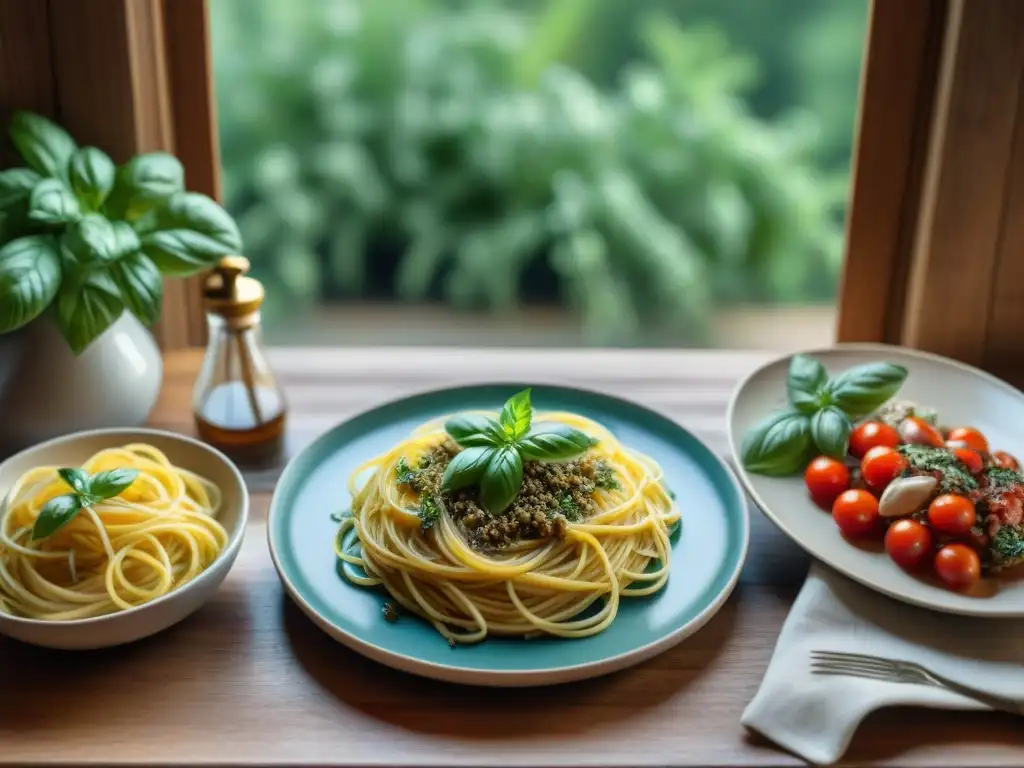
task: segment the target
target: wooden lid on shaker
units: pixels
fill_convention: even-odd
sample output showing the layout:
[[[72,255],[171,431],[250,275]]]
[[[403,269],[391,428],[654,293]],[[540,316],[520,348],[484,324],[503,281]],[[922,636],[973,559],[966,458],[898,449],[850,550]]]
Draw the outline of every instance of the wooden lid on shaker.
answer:
[[[251,266],[248,259],[240,255],[232,255],[221,258],[204,281],[203,296],[207,311],[229,318],[236,318],[251,314],[258,310],[263,302],[266,293],[261,283],[254,278],[245,276]]]

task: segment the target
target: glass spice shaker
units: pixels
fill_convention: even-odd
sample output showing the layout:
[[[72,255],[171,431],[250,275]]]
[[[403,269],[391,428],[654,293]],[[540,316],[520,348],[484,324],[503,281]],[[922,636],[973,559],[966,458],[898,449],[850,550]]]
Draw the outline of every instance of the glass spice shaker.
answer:
[[[244,256],[227,256],[220,260],[205,280],[203,293],[209,333],[207,350],[193,390],[193,411],[199,436],[240,464],[259,467],[272,464],[282,453],[286,413],[286,404],[267,361],[261,343],[260,309],[265,295],[262,283],[246,275],[250,266]]]

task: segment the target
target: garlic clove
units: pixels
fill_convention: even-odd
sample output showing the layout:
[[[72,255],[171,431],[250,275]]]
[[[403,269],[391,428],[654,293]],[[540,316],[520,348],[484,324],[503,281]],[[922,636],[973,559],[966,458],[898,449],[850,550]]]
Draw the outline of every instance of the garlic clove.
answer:
[[[938,480],[934,477],[926,475],[894,479],[887,487],[880,498],[879,507],[879,514],[883,517],[900,517],[909,515],[923,508],[934,493],[938,485]]]

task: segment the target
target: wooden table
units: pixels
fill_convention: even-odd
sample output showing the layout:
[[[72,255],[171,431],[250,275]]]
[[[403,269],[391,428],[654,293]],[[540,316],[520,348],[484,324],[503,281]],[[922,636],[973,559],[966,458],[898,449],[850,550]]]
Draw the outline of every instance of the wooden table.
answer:
[[[793,765],[801,762],[742,729],[738,718],[759,685],[779,630],[807,568],[807,558],[754,511],[750,555],[739,586],[721,612],[699,633],[659,657],[630,670],[587,682],[539,690],[484,690],[442,684],[391,671],[351,652],[316,629],[285,597],[266,550],[265,523],[273,474],[253,476],[254,514],[241,557],[216,598],[193,617],[160,635],[123,648],[87,653],[56,653],[0,640],[0,765],[130,764],[135,765],[576,765]],[[628,397],[662,410],[724,452],[724,414],[730,391],[741,376],[765,358],[761,353],[411,350],[288,350],[275,350],[271,356],[291,403],[290,451],[342,419],[389,398],[439,385],[489,380],[572,383]],[[1019,720],[1003,714],[890,709],[868,718],[847,756],[850,762],[890,765],[1023,765],[1024,743]],[[167,358],[165,391],[151,418],[155,426],[190,432],[190,393],[199,357],[185,352]]]

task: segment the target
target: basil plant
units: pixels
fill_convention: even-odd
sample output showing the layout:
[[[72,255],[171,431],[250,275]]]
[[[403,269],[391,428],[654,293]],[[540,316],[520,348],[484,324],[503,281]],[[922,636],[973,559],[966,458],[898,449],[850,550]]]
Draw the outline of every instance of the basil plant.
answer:
[[[21,328],[47,311],[76,355],[82,352],[127,309],[148,326],[160,317],[164,276],[184,277],[209,267],[222,256],[241,251],[241,237],[233,218],[210,197],[185,191],[183,165],[170,154],[159,152],[138,155],[119,167],[100,148],[79,146],[63,128],[35,113],[16,111],[10,125],[10,136],[26,166],[0,171],[0,335]]]

